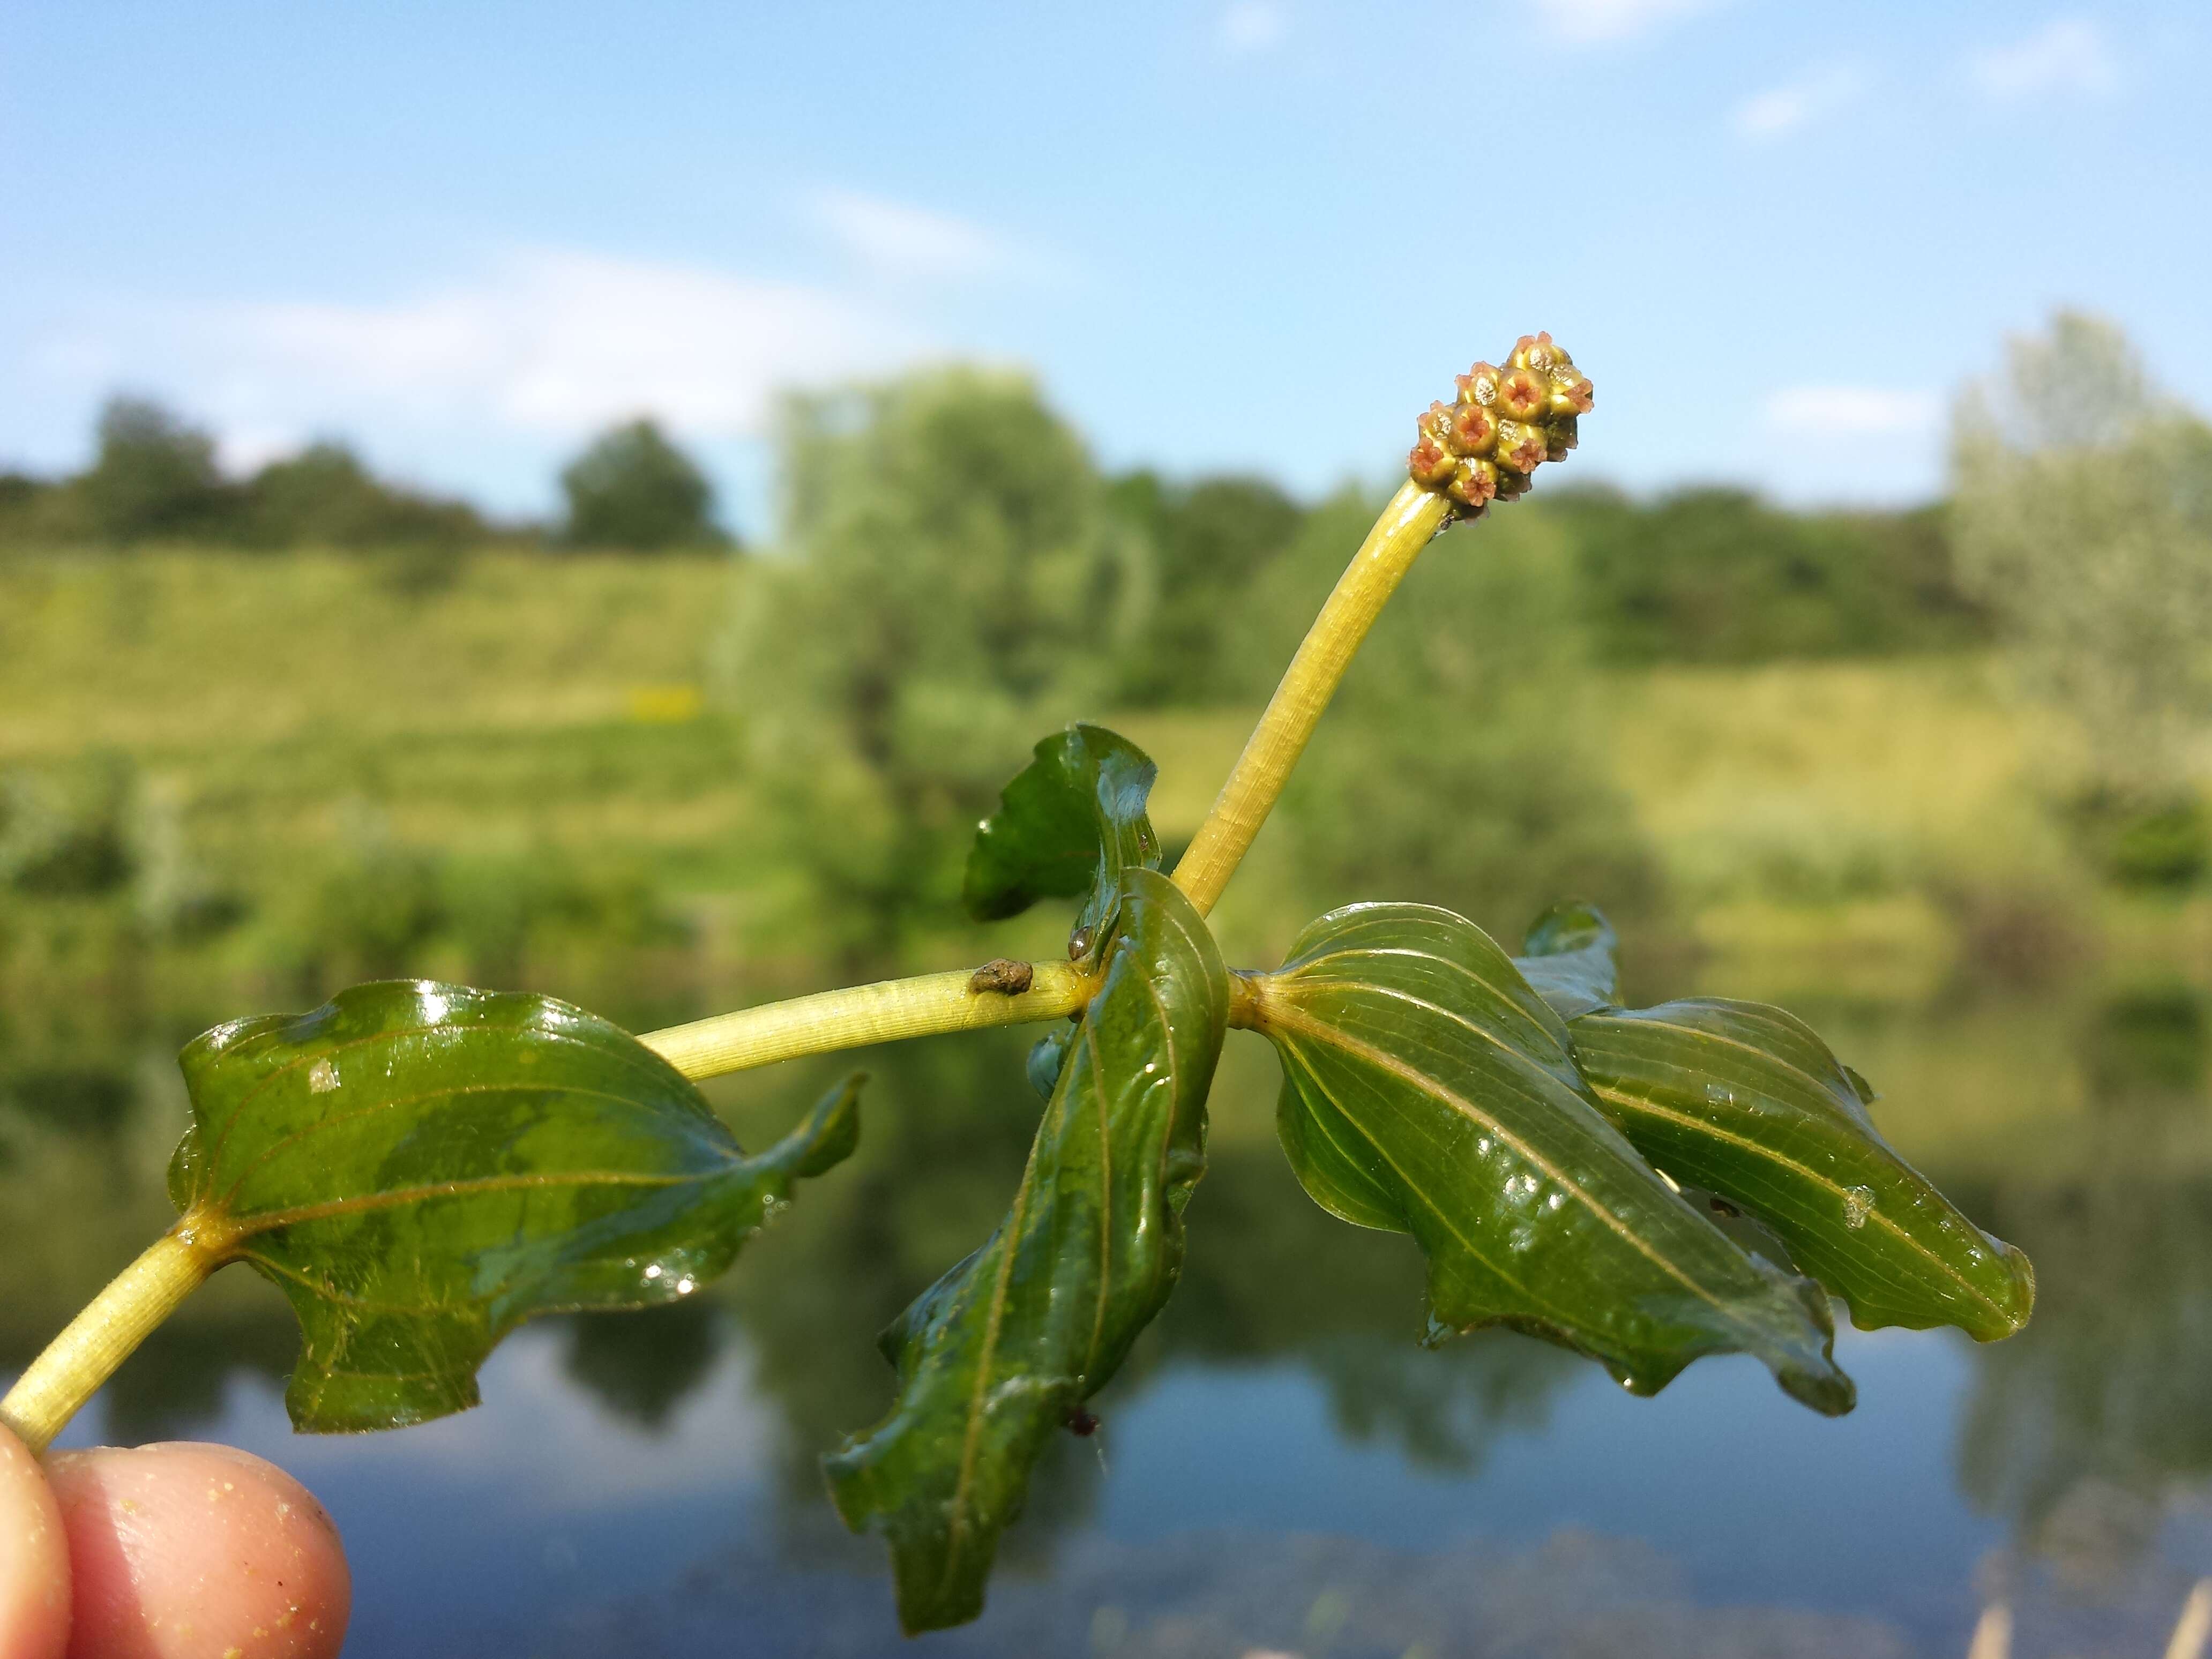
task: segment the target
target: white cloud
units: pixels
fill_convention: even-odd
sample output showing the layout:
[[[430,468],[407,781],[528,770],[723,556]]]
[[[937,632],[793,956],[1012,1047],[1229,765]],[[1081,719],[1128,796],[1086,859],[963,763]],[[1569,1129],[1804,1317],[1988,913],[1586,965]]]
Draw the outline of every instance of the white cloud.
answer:
[[[1942,396],[1935,391],[1832,385],[1791,387],[1773,392],[1765,402],[1766,418],[1781,430],[1808,435],[1837,438],[1915,438],[1934,435],[1940,425],[1943,408]]]
[[[921,343],[900,323],[830,290],[698,267],[544,249],[512,253],[474,277],[389,304],[287,302],[240,307],[216,319],[229,358],[219,404],[235,419],[268,423],[294,411],[320,421],[364,409],[433,420],[482,421],[538,433],[572,435],[644,410],[697,434],[748,434],[759,432],[773,395],[781,386],[883,368],[918,351]]]
[[[1984,94],[1997,100],[2018,100],[2069,94],[2102,96],[2116,91],[2120,77],[2118,63],[2101,29],[2084,18],[2057,19],[2010,46],[1990,49],[1972,56],[1968,64],[1969,78]]]
[[[808,204],[812,217],[853,255],[882,275],[955,280],[1011,274],[1035,263],[1024,252],[991,231],[960,219],[854,192],[829,189],[817,193]]]
[[[1723,0],[1538,0],[1538,10],[1553,37],[1572,45],[1601,44],[1628,40],[1715,9]]]
[[[1239,56],[1255,55],[1270,51],[1281,45],[1287,32],[1287,18],[1282,6],[1273,0],[1237,0],[1222,14],[1216,33],[1217,42],[1224,52]]]
[[[1804,79],[1770,89],[1745,100],[1735,111],[1730,122],[1739,136],[1753,143],[1776,140],[1842,112],[1857,100],[1865,88],[1863,76],[1850,66],[1837,66]]]

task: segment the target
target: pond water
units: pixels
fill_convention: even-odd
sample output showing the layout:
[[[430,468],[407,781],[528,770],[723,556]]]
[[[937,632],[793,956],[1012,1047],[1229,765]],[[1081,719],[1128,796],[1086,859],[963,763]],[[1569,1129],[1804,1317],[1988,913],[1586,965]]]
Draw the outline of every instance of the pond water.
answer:
[[[1234,1048],[1218,1099],[1212,1166],[1190,1210],[1190,1265],[1174,1303],[1097,1406],[1101,1433],[1055,1446],[1005,1548],[988,1613],[974,1626],[907,1644],[898,1636],[879,1545],[844,1534],[824,1499],[815,1459],[883,1412],[890,1387],[872,1335],[908,1297],[988,1233],[1017,1173],[1033,1113],[1013,1036],[945,1040],[873,1056],[862,1156],[817,1184],[708,1297],[654,1315],[546,1321],[513,1338],[483,1371],[481,1409],[394,1435],[326,1439],[291,1435],[280,1399],[293,1339],[277,1297],[242,1270],[222,1275],[122,1371],[63,1443],[187,1437],[226,1439],[292,1468],[326,1502],[346,1538],[357,1585],[351,1656],[963,1655],[1196,1656],[1961,1655],[1990,1601],[2012,1607],[2014,1655],[2160,1654],[2191,1583],[2212,1571],[2212,1018],[2183,980],[2114,985],[2101,978],[2029,996],[1959,994],[1922,1004],[1795,1002],[1887,1093],[1875,1109],[1887,1133],[1978,1218],[2036,1259],[2041,1302],[2025,1334],[1987,1347],[1946,1333],[1841,1333],[1861,1405],[1835,1422],[1798,1408],[1749,1360],[1703,1361],[1655,1400],[1629,1398],[1590,1364],[1502,1334],[1421,1350],[1419,1263],[1403,1240],[1344,1228],[1304,1200],[1271,1144],[1272,1060],[1257,1043]],[[0,1016],[0,1373],[9,1374],[163,1222],[158,1173],[183,1111],[168,1054],[207,1018],[133,1008]],[[795,1114],[836,1073],[821,1067],[727,1081],[714,1092],[750,1143]]]

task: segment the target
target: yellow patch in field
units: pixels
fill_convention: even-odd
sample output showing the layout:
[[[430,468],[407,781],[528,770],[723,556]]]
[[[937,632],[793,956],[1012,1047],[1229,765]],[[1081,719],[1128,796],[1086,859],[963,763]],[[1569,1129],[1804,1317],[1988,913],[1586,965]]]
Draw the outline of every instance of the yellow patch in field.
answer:
[[[633,686],[627,696],[627,714],[633,722],[647,724],[683,724],[698,718],[703,710],[703,693],[695,685]]]

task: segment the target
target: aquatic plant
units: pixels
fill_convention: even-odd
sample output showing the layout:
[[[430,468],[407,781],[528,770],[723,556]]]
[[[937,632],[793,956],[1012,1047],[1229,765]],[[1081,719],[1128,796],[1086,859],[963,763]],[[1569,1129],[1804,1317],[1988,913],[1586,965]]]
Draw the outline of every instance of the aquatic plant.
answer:
[[[1200,830],[1170,874],[1146,812],[1153,763],[1115,732],[1081,724],[1045,738],[975,836],[963,897],[978,921],[1055,899],[1078,902],[1065,959],[1006,960],[760,1006],[639,1037],[558,1000],[416,981],[356,985],[308,1014],[248,1017],[205,1032],[182,1054],[193,1119],[169,1170],[179,1221],[78,1316],[0,1403],[0,1421],[42,1448],[135,1346],[216,1267],[246,1261],[284,1291],[304,1332],[287,1406],[303,1431],[398,1428],[474,1405],[477,1367],[505,1334],[538,1313],[679,1302],[732,1265],[749,1237],[856,1146],[860,1079],[839,1085],[781,1141],[748,1156],[708,1108],[694,1080],[803,1055],[1025,1020],[1054,1023],[1028,1062],[1044,1112],[1002,1224],[883,1334],[898,1387],[890,1413],[825,1460],[833,1500],[848,1524],[888,1539],[903,1624],[921,1632],[976,1616],[997,1547],[1050,1435],[1096,1428],[1088,1406],[1175,1290],[1185,1249],[1181,1216],[1206,1170],[1206,1095],[1229,1030],[1260,1033],[1281,1060],[1280,1142],[1306,1192],[1346,1222],[1412,1234],[1426,1257],[1430,1340],[1504,1324],[1589,1355],[1633,1392],[1654,1393],[1702,1354],[1749,1352],[1797,1400],[1831,1415],[1851,1409],[1855,1389],[1832,1358],[1832,1295],[1863,1326],[1957,1326],[1985,1340],[2018,1330],[2034,1297],[2027,1260],[1974,1224],[1884,1143],[1868,1113],[1872,1089],[1782,1010],[1712,998],[1622,1007],[1613,930],[1590,907],[1564,903],[1537,919],[1515,957],[1459,915],[1415,902],[1356,903],[1314,921],[1273,971],[1227,968],[1206,921],[1274,804],[1366,633],[1420,552],[1447,526],[1517,497],[1573,447],[1593,386],[1547,334],[1522,337],[1502,367],[1479,362],[1419,420],[1407,476],[1329,596]]]

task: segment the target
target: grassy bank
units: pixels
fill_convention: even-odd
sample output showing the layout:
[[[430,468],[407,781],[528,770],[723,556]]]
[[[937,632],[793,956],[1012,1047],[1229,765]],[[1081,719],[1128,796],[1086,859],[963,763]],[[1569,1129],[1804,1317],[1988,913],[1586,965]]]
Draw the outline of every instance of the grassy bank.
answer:
[[[725,561],[482,554],[427,587],[402,568],[335,554],[267,557],[182,552],[0,563],[0,775],[9,781],[16,849],[76,825],[95,875],[105,836],[118,880],[63,879],[0,891],[0,948],[15,983],[104,974],[146,943],[205,970],[306,977],[400,968],[545,981],[544,963],[616,940],[717,979],[805,963],[812,949],[789,878],[763,855],[764,802],[747,775],[744,713],[708,696],[714,653],[748,573]],[[1600,702],[1607,756],[1664,873],[1670,932],[1725,958],[1756,960],[1760,981],[1906,975],[1924,989],[1971,954],[2081,947],[2088,933],[2194,959],[2205,927],[2195,903],[2120,904],[2081,873],[2050,805],[2068,773],[2063,733],[2009,701],[1985,658],[1620,670]],[[1194,828],[1249,724],[1246,709],[1166,709],[1120,721],[1162,762],[1156,816],[1170,844]],[[1224,919],[1232,943],[1265,949],[1300,896],[1285,837],[1272,831]]]

